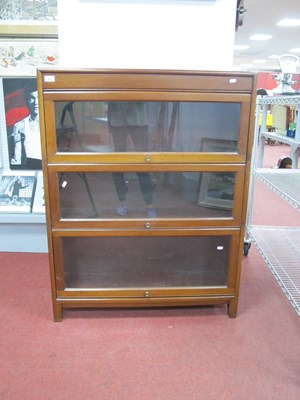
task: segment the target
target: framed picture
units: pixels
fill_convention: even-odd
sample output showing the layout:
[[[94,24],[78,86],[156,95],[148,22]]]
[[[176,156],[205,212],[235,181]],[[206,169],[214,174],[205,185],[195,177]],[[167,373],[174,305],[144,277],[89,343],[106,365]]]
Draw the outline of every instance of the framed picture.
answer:
[[[237,150],[237,141],[235,140],[228,140],[212,138],[202,138],[201,145],[201,152],[211,152],[215,153],[222,152],[236,152]]]
[[[58,38],[58,29],[57,18],[58,14],[57,9],[57,0],[38,1],[14,0],[13,2],[5,0],[0,0],[0,37],[5,38],[9,37],[14,38],[26,37],[27,38]]]
[[[235,172],[205,172],[201,174],[200,181],[200,187],[198,201],[198,206],[221,209],[229,210],[233,209],[234,194],[235,186]]]
[[[30,213],[32,205],[35,181],[36,179],[35,172],[31,171],[23,171],[20,175],[16,172],[4,172],[0,179],[0,213]]]
[[[42,21],[31,21],[27,22],[17,21],[6,21],[0,20],[0,38],[27,38],[56,39],[58,38],[58,26],[57,22]]]
[[[42,39],[20,39],[16,40],[10,39],[2,39],[0,47],[0,67],[2,76],[12,76],[16,77],[29,76],[35,77],[37,68],[40,67],[46,67],[50,65],[58,65],[58,40]]]
[[[42,163],[40,134],[39,119],[38,102],[36,82],[36,78],[3,78],[3,87],[6,125],[7,143],[9,163],[10,170],[42,170]]]
[[[199,187],[198,205],[205,207],[230,210],[233,209],[234,194],[235,188],[235,172],[204,172],[200,174]],[[226,140],[210,138],[203,138],[201,148],[201,152],[236,152],[237,146],[237,141]]]

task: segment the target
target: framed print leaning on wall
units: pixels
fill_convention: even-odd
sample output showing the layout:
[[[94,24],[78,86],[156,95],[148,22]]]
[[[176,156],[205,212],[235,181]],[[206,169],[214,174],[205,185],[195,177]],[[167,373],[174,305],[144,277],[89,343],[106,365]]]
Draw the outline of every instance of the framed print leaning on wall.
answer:
[[[235,172],[218,172],[202,173],[200,180],[200,188],[198,201],[198,205],[204,207],[221,209],[232,210],[233,206],[235,186]]]
[[[226,172],[212,172],[200,174],[198,205],[205,207],[230,210],[233,209],[233,205],[235,188],[235,173],[228,171]],[[237,145],[237,141],[233,140],[226,140],[211,138],[203,138],[201,146],[201,151],[206,152],[236,152]]]

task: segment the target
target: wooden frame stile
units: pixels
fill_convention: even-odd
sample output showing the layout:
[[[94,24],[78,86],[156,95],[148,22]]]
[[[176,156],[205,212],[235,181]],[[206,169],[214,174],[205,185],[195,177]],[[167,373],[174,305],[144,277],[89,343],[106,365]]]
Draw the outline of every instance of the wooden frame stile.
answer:
[[[65,284],[63,266],[63,253],[62,246],[61,237],[55,234],[55,231],[52,235],[52,241],[54,252],[54,258],[52,268],[52,272],[54,276],[55,282],[56,291],[55,296],[56,296],[56,300],[53,312],[54,316],[54,321],[58,322],[62,320],[62,305],[59,299],[59,292],[65,290]]]
[[[245,115],[245,120],[243,122],[248,128],[247,136],[248,140],[247,142],[246,165],[245,163],[244,182],[245,186],[247,189],[247,194],[244,198],[242,204],[241,222],[240,233],[240,242],[238,248],[239,249],[237,265],[239,266],[237,270],[236,277],[236,283],[235,288],[236,298],[234,302],[234,306],[229,305],[228,313],[234,317],[237,315],[238,298],[239,296],[242,261],[244,250],[244,244],[246,228],[246,219],[248,203],[249,196],[248,195],[248,191],[250,183],[251,169],[251,165],[253,150],[254,137],[255,131],[254,127],[255,121],[256,95],[257,85],[257,78],[255,75],[253,78],[252,87],[251,91],[252,93],[248,117],[247,119]]]
[[[231,242],[231,248],[229,262],[228,285],[232,289],[234,293],[234,297],[229,301],[228,306],[228,314],[230,318],[235,318],[237,314],[238,300],[238,296],[236,296],[237,291],[238,287],[239,289],[241,264],[242,263],[238,264],[241,260],[241,253],[235,250],[240,247],[241,238],[243,241],[243,238],[240,231],[237,235],[233,236]],[[237,264],[238,265],[238,272],[236,269]]]
[[[37,83],[39,103],[40,132],[41,137],[42,155],[43,180],[44,182],[44,194],[46,209],[47,238],[48,246],[49,269],[51,286],[52,299],[53,313],[54,321],[62,321],[62,308],[57,302],[55,266],[54,253],[54,248],[52,238],[52,230],[51,207],[50,196],[49,191],[48,168],[48,154],[47,150],[46,129],[46,115],[43,96],[43,87],[42,76],[39,70],[37,70]]]

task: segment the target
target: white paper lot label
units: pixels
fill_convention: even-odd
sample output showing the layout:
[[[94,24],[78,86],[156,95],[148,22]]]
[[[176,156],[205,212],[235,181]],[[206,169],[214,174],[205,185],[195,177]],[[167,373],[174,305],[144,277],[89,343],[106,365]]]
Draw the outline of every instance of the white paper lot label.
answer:
[[[44,82],[55,82],[55,75],[45,75],[44,78]]]

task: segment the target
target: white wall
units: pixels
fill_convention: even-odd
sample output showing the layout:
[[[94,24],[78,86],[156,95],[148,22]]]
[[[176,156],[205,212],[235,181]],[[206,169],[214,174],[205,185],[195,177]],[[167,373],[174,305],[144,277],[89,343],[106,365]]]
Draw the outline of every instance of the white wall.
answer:
[[[232,70],[235,25],[236,0],[159,0],[131,0],[58,0],[59,18],[59,44],[60,66],[67,68],[136,68],[155,69]]]

